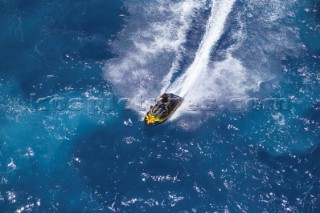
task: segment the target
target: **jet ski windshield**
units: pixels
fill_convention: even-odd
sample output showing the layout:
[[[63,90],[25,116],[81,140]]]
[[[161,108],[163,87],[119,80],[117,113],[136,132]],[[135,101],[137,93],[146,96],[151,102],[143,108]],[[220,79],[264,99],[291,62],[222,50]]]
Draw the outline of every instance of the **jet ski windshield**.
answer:
[[[146,115],[145,117],[145,121],[146,125],[151,126],[153,126],[161,123],[168,119],[175,111],[181,104],[183,100],[183,98],[173,94],[168,94],[164,93],[166,94],[161,95],[154,106],[153,107],[151,106],[149,111]]]

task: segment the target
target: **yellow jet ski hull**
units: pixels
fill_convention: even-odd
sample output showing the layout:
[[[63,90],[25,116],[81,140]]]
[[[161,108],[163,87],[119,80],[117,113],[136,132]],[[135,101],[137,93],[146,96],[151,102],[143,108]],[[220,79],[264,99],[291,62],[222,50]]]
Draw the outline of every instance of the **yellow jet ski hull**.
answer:
[[[153,108],[152,106],[151,108],[147,113],[145,117],[144,121],[147,126],[155,126],[162,123],[170,118],[170,117],[179,107],[182,103],[183,102],[183,98],[173,94],[167,94],[169,98],[168,107],[168,111],[165,111],[165,110],[161,108],[161,105],[160,101],[161,95],[160,97]]]

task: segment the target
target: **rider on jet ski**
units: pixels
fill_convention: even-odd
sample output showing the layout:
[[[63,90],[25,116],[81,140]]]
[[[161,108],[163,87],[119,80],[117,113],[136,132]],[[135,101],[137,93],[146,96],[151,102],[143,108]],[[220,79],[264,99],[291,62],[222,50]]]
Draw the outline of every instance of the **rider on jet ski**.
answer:
[[[160,100],[159,100],[161,103],[159,107],[160,108],[164,109],[167,114],[169,112],[168,107],[169,109],[169,97],[167,93],[164,93],[160,98]]]
[[[151,106],[145,117],[145,121],[146,125],[151,126],[153,126],[161,123],[168,119],[175,111],[181,104],[183,100],[184,99],[180,97],[171,93],[167,94],[168,93],[163,93],[156,102],[155,106]]]

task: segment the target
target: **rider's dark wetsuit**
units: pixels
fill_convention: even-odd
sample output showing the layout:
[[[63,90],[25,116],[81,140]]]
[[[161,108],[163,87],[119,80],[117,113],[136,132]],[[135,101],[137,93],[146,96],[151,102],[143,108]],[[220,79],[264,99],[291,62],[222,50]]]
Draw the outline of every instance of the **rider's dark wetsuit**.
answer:
[[[169,100],[168,93],[167,95],[166,93],[162,95],[160,101],[161,99],[161,103],[160,108],[161,108],[163,109],[165,114],[168,114],[169,112]]]

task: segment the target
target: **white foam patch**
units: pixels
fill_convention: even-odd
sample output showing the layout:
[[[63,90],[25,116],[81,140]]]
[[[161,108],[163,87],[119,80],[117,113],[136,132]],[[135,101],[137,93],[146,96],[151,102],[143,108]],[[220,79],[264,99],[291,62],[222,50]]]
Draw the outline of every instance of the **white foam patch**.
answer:
[[[204,98],[212,98],[221,100],[225,98],[237,98],[246,95],[248,91],[254,89],[258,85],[253,83],[257,79],[250,79],[248,72],[239,60],[231,56],[229,53],[225,60],[210,65],[206,71],[201,77],[198,82],[195,86],[196,90],[191,90],[190,94],[185,98],[192,98],[196,97],[200,100]]]
[[[292,15],[292,11],[287,11],[288,8],[289,10],[289,6],[297,2],[297,0],[289,0],[285,1],[281,0],[247,0],[245,5],[247,10],[248,14],[249,17],[254,15],[250,13],[256,13],[253,11],[258,11],[259,13],[258,17],[257,15],[257,19],[258,19],[265,22],[275,22],[278,20],[288,16]]]
[[[213,101],[217,106],[224,103],[229,104],[232,99],[236,99],[238,98],[242,99],[249,98],[248,93],[259,89],[259,83],[261,80],[260,76],[252,76],[248,74],[248,70],[243,65],[240,60],[237,59],[232,56],[231,53],[228,53],[226,59],[220,62],[213,63],[209,63],[207,68],[197,80],[197,83],[194,84],[192,88],[185,97],[185,100],[179,109],[174,115],[171,120],[174,120],[182,115],[182,114],[189,113],[195,114],[196,113],[202,112],[201,108],[206,108],[206,105],[202,106],[204,100],[209,101]],[[194,109],[195,105],[199,107],[195,110]]]
[[[167,90],[184,97],[188,94],[191,89],[194,89],[195,84],[199,81],[199,79],[206,71],[209,62],[210,56],[212,49],[217,42],[221,36],[223,32],[225,23],[235,1],[233,0],[227,0],[223,1],[214,1],[211,10],[211,15],[208,21],[205,34],[203,39],[198,50],[194,61],[184,74],[174,82],[172,86]]]
[[[291,26],[292,20],[295,17],[294,10],[297,0],[281,1],[283,0],[246,0],[244,6],[244,8],[240,22],[244,23],[244,27],[247,37],[240,46],[237,55],[241,60],[246,62],[246,67],[253,71],[256,70],[262,75],[269,75],[269,73],[281,73],[281,60],[285,59],[285,56],[298,57],[301,52],[304,48],[300,41],[298,30],[296,27]]]
[[[169,84],[170,77],[175,71],[174,67],[179,61],[184,50],[183,45],[186,41],[187,34],[192,20],[197,11],[206,5],[206,1],[190,0],[182,1],[158,0],[144,3],[143,5],[137,6],[138,2],[129,3],[128,8],[132,18],[128,20],[128,25],[119,36],[118,41],[114,43],[114,51],[119,53],[119,57],[115,59],[108,61],[105,66],[105,78],[113,87],[120,96],[129,98],[134,101],[130,103],[140,103],[143,99],[143,106],[148,107],[151,101],[145,100],[150,97],[155,98],[159,95],[162,88]],[[133,106],[134,108],[141,109],[141,106]],[[135,15],[140,17],[137,20]]]

